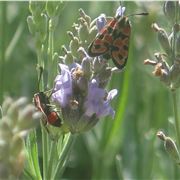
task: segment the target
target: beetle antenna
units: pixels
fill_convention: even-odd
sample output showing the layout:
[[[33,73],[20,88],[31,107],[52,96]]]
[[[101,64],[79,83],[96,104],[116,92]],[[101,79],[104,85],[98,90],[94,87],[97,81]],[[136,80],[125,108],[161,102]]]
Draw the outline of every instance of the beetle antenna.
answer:
[[[38,67],[40,72],[39,74],[38,81],[38,90],[40,90],[40,82],[42,78],[43,71],[43,67],[41,66]]]

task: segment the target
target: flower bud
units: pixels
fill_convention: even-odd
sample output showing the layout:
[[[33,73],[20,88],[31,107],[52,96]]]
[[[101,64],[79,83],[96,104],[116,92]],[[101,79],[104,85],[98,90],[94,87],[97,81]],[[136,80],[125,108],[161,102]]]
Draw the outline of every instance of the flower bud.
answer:
[[[8,117],[12,119],[10,122],[9,121],[11,127],[14,128],[12,127],[16,126],[16,124],[19,114],[19,110],[24,106],[27,101],[27,99],[23,97],[24,98],[21,98],[16,101],[12,103],[7,112]]]
[[[9,141],[5,141],[7,140],[1,138],[0,141],[0,162],[5,161],[7,161],[7,157],[9,157],[9,147],[10,143],[9,145],[10,139]]]
[[[28,16],[27,18],[27,22],[29,30],[32,35],[35,35],[36,29],[35,22],[34,24],[33,16]]]
[[[166,137],[164,133],[162,131],[158,131],[156,135],[157,135],[157,137],[163,141],[165,141]]]
[[[180,57],[180,32],[177,33],[177,38],[175,40],[176,45],[175,48],[176,46],[175,51],[175,55],[176,57]]]
[[[83,43],[84,42],[85,42],[87,38],[89,35],[89,31],[87,22],[85,22],[81,17],[80,20],[80,26],[78,30],[78,35]]]
[[[176,161],[179,165],[180,161],[180,158],[179,153],[177,147],[175,143],[170,137],[166,137],[164,144],[166,151],[168,152],[172,159],[174,159],[174,161]]]
[[[46,6],[46,10],[49,17],[52,18],[58,15],[58,13],[60,13],[64,7],[65,3],[64,5],[64,2],[60,1],[59,2],[57,1],[47,1]]]
[[[3,113],[3,114],[7,114],[7,112],[13,101],[10,97],[6,97],[2,105]]]
[[[94,116],[89,117],[85,115],[80,115],[79,113],[79,109],[74,110],[66,108],[62,110],[62,112],[64,116],[65,122],[64,122],[66,127],[67,126],[70,132],[74,134],[74,133],[78,133],[87,131],[91,129],[98,121],[99,119]]]
[[[65,61],[65,57],[63,56],[58,56],[59,60],[58,58],[59,62],[59,63],[63,64]]]
[[[85,77],[90,78],[91,74],[91,65],[89,59],[88,59],[85,57],[82,61],[81,66],[82,64],[82,69],[84,73]]]
[[[172,22],[174,22],[175,18],[176,6],[176,2],[174,1],[166,1],[164,4],[163,9],[165,16]]]
[[[56,15],[56,11],[58,6],[58,2],[56,1],[47,1],[46,5],[46,9],[47,13],[50,18],[54,17]]]
[[[11,119],[6,118],[8,117],[3,117],[2,122],[0,124],[0,139],[4,139],[3,140],[8,142],[12,137],[13,135],[12,131],[12,127],[9,126],[9,122],[13,120]]]
[[[95,73],[98,73],[102,68],[102,64],[101,64],[99,59],[97,56],[93,61],[93,69]]]
[[[95,38],[98,32],[97,27],[95,25],[90,29],[89,33],[89,37],[88,35],[87,39],[89,42],[89,44],[92,40],[93,39]]]
[[[12,104],[8,110],[8,112],[7,112],[9,117],[13,119],[14,120],[13,124],[16,123],[17,118],[18,120],[19,107],[14,104]]]
[[[161,46],[163,49],[167,54],[168,55],[171,57],[172,55],[172,51],[169,40],[168,36],[166,32],[163,28],[160,28],[155,22],[154,24],[153,22],[152,27],[158,34],[158,41],[159,41]]]
[[[169,40],[168,39],[167,33],[163,30],[158,33],[158,38],[160,43],[162,47],[165,51],[171,58],[172,54],[172,51]]]
[[[99,32],[103,29],[107,22],[106,17],[106,15],[105,14],[101,14],[97,19],[96,21],[96,25]]]
[[[77,81],[77,85],[81,91],[85,92],[85,94],[86,94],[88,87],[88,82],[87,78],[83,77],[80,77]]]
[[[65,54],[64,59],[64,63],[68,65],[72,64],[74,61],[72,53],[70,51],[66,51],[68,50],[64,47],[66,46],[62,46],[62,50],[63,50]]]
[[[99,86],[102,87],[106,87],[107,83],[108,83],[112,73],[110,66],[109,68],[105,68],[104,66],[104,70],[102,70],[96,78],[98,78],[99,82]]]
[[[57,65],[57,63],[59,60],[59,56],[57,52],[56,51],[53,55],[53,60]]]
[[[169,71],[170,70],[166,70],[163,66],[162,63],[158,63],[155,67],[154,71],[152,72],[155,76],[159,77],[162,82],[167,86],[169,87],[171,82]]]
[[[58,15],[57,17],[56,15],[55,17],[50,19],[49,22],[49,29],[50,31],[54,31],[58,23],[59,19]]]
[[[45,14],[41,14],[38,26],[38,28],[40,32],[39,35],[40,35],[39,39],[40,37],[41,42],[44,42],[46,38],[47,34],[47,24],[48,20],[46,15]]]
[[[157,65],[157,62],[153,60],[147,59],[145,60],[144,61],[144,65],[150,65],[154,66]]]
[[[89,26],[91,21],[90,15],[89,17],[86,13],[85,13],[83,9],[79,9],[80,16],[83,17],[88,24]]]
[[[18,121],[18,131],[27,130],[32,128],[35,127],[38,122],[37,119],[33,119],[33,115],[35,111],[35,109],[33,105],[26,105],[24,109],[20,111]]]
[[[171,57],[172,55],[172,51],[169,40],[168,41],[168,37],[166,31],[164,29],[160,29],[158,32],[158,39],[162,47],[167,54]]]
[[[180,62],[176,60],[172,66],[171,65],[170,71],[170,75],[171,83],[170,88],[173,90],[179,87],[180,87]]]
[[[170,156],[176,163],[180,164],[180,156],[176,145],[174,141],[169,137],[165,136],[165,134],[161,131],[160,130],[157,134],[157,135],[160,139],[164,141],[164,146],[166,150]]]
[[[15,135],[12,140],[10,146],[10,152],[11,156],[16,157],[19,155],[23,148],[23,140],[19,135]]]
[[[74,36],[72,32],[69,31],[67,32],[69,36],[70,36],[72,40],[70,42],[69,47],[72,53],[75,57],[78,57],[78,52],[77,51],[79,47],[80,43],[78,38],[75,36]]]
[[[10,162],[13,163],[12,166],[12,174],[17,177],[19,177],[21,174],[23,170],[24,166],[25,159],[25,155],[24,151],[21,151],[16,158],[15,160],[14,158],[14,162]]]
[[[80,62],[81,61],[85,58],[86,58],[91,61],[91,59],[87,53],[84,47],[80,46],[78,50],[78,56],[80,60],[81,58]]]
[[[41,14],[41,13],[45,8],[45,2],[41,1],[43,2],[34,1],[30,1],[29,4],[29,8],[31,12],[33,15],[34,16],[38,15],[36,14]]]

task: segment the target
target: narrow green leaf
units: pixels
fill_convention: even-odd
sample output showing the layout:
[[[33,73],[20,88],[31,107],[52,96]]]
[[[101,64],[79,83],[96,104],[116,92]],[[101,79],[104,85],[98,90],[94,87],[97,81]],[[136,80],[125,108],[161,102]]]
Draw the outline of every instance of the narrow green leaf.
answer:
[[[107,148],[112,146],[117,138],[117,136],[119,140],[120,138],[120,129],[122,122],[124,114],[126,110],[128,99],[128,95],[130,83],[130,71],[131,70],[127,69],[126,70],[124,74],[123,86],[122,84],[121,88],[121,94],[118,99],[118,102],[116,108],[116,113],[113,125],[112,126],[107,137],[105,148],[106,151],[107,149]],[[127,68],[129,67],[125,67]],[[119,144],[118,142],[117,144]]]
[[[72,146],[75,139],[74,135],[75,137],[75,135],[68,134],[66,135],[65,136],[65,137],[63,141],[63,149],[60,151],[58,163],[56,168],[53,174],[53,175],[52,179],[56,179],[58,174],[60,176],[61,176],[63,172],[65,167],[65,163],[69,156],[71,149]]]
[[[15,51],[15,48],[19,40],[24,29],[24,24],[21,22],[18,26],[16,32],[15,32],[13,37],[8,46],[5,53],[5,58],[7,62],[11,56],[13,52],[14,49]]]
[[[36,130],[34,130],[29,134],[28,138],[27,142],[28,142],[27,144],[28,152],[32,162],[35,174],[36,174],[36,178],[37,180],[41,180],[42,179],[40,171],[38,156],[38,148],[37,143]]]

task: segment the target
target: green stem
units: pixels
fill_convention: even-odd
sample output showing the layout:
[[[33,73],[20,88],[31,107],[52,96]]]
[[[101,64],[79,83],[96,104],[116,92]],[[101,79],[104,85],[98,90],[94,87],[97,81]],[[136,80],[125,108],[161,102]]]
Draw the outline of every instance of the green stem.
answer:
[[[93,159],[93,173],[92,178],[93,180],[104,179],[107,174],[107,172],[109,172],[107,168],[107,171],[103,171],[106,169],[106,164],[103,159],[104,159],[103,155],[97,154],[94,155],[96,158]]]
[[[1,2],[1,22],[2,24],[0,36],[1,40],[1,47],[0,45],[1,50],[0,53],[1,51],[0,59],[1,57],[0,62],[0,78],[1,76],[0,81],[1,90],[0,97],[0,105],[3,99],[4,85],[4,67],[5,59],[6,43],[6,30],[7,20],[6,16],[7,8],[7,2]]]
[[[36,175],[36,179],[38,180],[42,180],[41,174],[40,171],[38,156],[38,150],[37,139],[36,130],[34,129],[29,136],[30,136],[31,140],[31,146],[32,150],[31,151],[31,155],[33,164],[34,168],[33,166]]]
[[[180,145],[180,132],[179,121],[178,117],[177,102],[177,95],[175,89],[173,92],[172,90],[173,103],[174,113],[175,125],[177,140],[179,147]],[[174,63],[175,55],[176,45],[175,41],[177,38],[177,34],[175,30],[172,31],[174,31],[174,35],[172,45],[173,49],[172,47],[173,51],[173,61]],[[179,23],[178,22],[178,18],[179,12],[178,14],[179,6],[177,1],[176,3],[176,7],[175,11],[176,9],[175,16],[176,14],[175,19],[175,24]]]
[[[55,170],[53,174],[52,179],[53,180],[57,179],[56,175],[57,177],[57,175],[61,176],[63,172],[65,167],[65,163],[68,158],[69,155],[72,148],[70,147],[72,147],[75,140],[75,139],[74,135],[68,134],[70,135],[66,135],[64,136],[69,136],[67,140],[63,140],[66,142],[64,143],[63,144],[63,148],[59,156],[58,163],[56,166]]]
[[[53,140],[55,141],[51,141],[51,145],[49,159],[48,163],[49,161],[48,166],[47,179],[52,179],[53,169],[55,162],[57,162],[55,158],[57,153],[57,141]]]
[[[48,166],[47,168],[48,162],[48,154],[49,156],[48,152],[49,148],[48,135],[46,131],[45,130],[43,123],[41,121],[41,125],[42,139],[42,149],[43,165],[43,180],[46,180],[47,178]],[[45,65],[43,57],[43,49],[41,44],[37,41],[36,47],[37,49],[37,64],[42,67],[43,67],[44,70],[44,65]],[[44,91],[45,84],[44,83],[44,78],[42,75],[42,78],[40,82],[39,92],[40,91]]]
[[[20,22],[16,30],[16,32],[15,32],[13,37],[8,45],[5,53],[5,57],[6,61],[10,60],[10,58],[12,55],[14,50],[17,45],[18,41],[19,41],[24,30],[24,23]]]
[[[51,18],[50,17],[49,24],[49,32],[48,47],[48,57],[47,68],[48,66],[50,70],[51,69],[53,68],[53,62],[54,46],[54,28],[52,24],[53,23],[53,19]],[[48,72],[48,83],[51,88],[52,86],[53,70],[49,71]]]
[[[52,62],[54,49],[54,28],[52,26],[52,20],[53,22],[52,17],[49,21],[49,41],[48,46],[49,44],[48,49],[49,60]]]
[[[177,102],[177,96],[176,91],[174,91],[172,92],[173,102],[174,114],[175,122],[175,126],[177,138],[178,145],[180,146],[180,132],[179,121],[178,117]]]
[[[43,126],[43,124],[41,125],[42,135],[42,149],[43,163],[43,180],[46,180],[47,179],[48,165],[48,156],[49,158],[48,153],[48,148],[49,150],[48,141],[48,135]]]
[[[56,149],[56,143],[55,145],[53,141],[50,148],[50,143],[49,139],[48,134],[44,129],[45,128],[41,127],[42,129],[42,140],[43,158],[43,178],[44,180],[53,179],[51,178],[52,174],[52,169],[54,166],[54,162],[53,160],[55,156],[54,153]],[[53,52],[54,51],[53,47],[54,39],[54,34],[51,27],[51,19],[49,22],[49,32],[48,49],[47,55],[48,57],[48,61],[45,63],[41,58],[43,53],[41,48],[41,54],[39,54],[38,59],[39,64],[43,66],[44,67],[45,65],[45,69],[49,70],[51,65]],[[48,85],[50,85],[51,79],[49,75],[51,72],[52,71],[48,71],[48,75],[47,79]],[[47,84],[44,84],[46,85],[42,87],[47,87]],[[50,149],[50,154],[48,153],[49,151]]]

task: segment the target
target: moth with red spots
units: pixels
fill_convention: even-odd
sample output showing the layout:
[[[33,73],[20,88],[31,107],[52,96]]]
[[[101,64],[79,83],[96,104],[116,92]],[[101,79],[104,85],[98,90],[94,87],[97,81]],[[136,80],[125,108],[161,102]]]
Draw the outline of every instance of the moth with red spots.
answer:
[[[57,127],[61,127],[62,123],[62,121],[57,112],[53,109],[52,108],[50,104],[49,98],[47,96],[44,92],[39,92],[35,94],[33,100],[35,105],[39,111],[43,113],[44,117],[44,124],[47,125],[47,123],[53,126]]]
[[[100,56],[102,55],[104,59],[109,59],[111,58],[114,64],[117,68],[122,69],[125,67],[128,58],[129,38],[130,40],[131,30],[131,25],[128,17],[127,16],[123,16],[123,14],[122,10],[120,14],[116,13],[117,14],[108,24],[103,27],[88,48],[88,52],[89,56],[93,57]],[[142,13],[140,14],[133,14],[136,15],[148,15],[148,13]],[[121,8],[124,8],[123,12],[126,9],[123,7]]]

